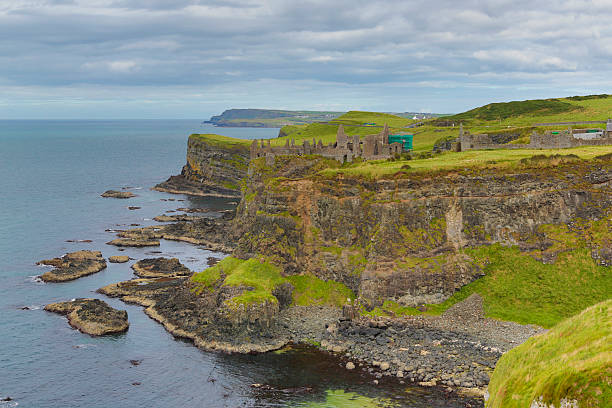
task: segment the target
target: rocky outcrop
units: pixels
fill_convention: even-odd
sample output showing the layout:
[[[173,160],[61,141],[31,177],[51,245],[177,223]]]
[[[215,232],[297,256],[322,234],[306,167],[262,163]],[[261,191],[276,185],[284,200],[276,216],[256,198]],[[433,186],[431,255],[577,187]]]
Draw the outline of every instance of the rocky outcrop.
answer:
[[[109,198],[113,198],[126,199],[131,198],[137,196],[131,192],[125,191],[108,190],[101,194],[102,197]]]
[[[241,181],[245,178],[249,160],[249,151],[248,144],[236,139],[226,138],[215,135],[191,135],[188,140],[187,153],[187,163],[183,168],[180,175],[170,177],[168,180],[155,186],[155,190],[174,193],[202,196],[229,197],[239,197]]]
[[[41,279],[46,282],[61,282],[73,280],[78,278],[96,273],[107,267],[106,263],[100,251],[87,251],[83,250],[66,254],[60,258],[54,258],[37,262],[38,265],[46,265],[56,267],[52,270],[41,274]]]
[[[76,299],[71,301],[50,304],[45,306],[44,310],[55,313],[66,315],[70,325],[84,333],[96,336],[125,332],[129,327],[127,311],[121,310],[117,310],[111,307],[104,301],[97,299]]]
[[[267,302],[247,307],[233,308],[226,300],[241,293],[245,289],[228,287],[218,290],[197,292],[197,286],[185,278],[138,279],[109,285],[97,291],[111,297],[118,297],[126,302],[138,304],[146,307],[145,312],[148,316],[161,323],[174,336],[193,340],[195,345],[204,350],[213,350],[234,353],[264,352],[277,349],[287,344],[288,338],[280,330],[274,319],[278,311],[278,304]]]
[[[188,268],[181,264],[177,258],[166,258],[160,257],[158,258],[152,258],[140,260],[131,266],[135,274],[136,275],[142,278],[154,278],[171,277],[188,276],[193,273]]]

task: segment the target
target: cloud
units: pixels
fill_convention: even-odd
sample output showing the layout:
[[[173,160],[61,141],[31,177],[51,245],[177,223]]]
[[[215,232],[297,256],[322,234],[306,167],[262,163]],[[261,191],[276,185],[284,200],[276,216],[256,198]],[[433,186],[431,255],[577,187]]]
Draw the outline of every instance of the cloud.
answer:
[[[420,0],[337,0],[332,3],[322,0],[287,1],[279,0],[5,0],[0,3],[0,83],[15,89],[35,89],[44,94],[56,94],[72,89],[82,93],[80,101],[103,89],[125,90],[121,95],[147,90],[149,105],[158,99],[160,112],[169,113],[162,102],[166,92],[180,94],[191,87],[201,93],[200,103],[221,110],[234,105],[245,88],[252,106],[276,102],[298,107],[320,106],[324,97],[328,105],[390,110],[417,110],[423,106],[442,111],[458,111],[483,101],[522,99],[517,90],[529,89],[524,97],[560,96],[580,90],[610,92],[607,78],[612,68],[612,24],[612,10],[606,0],[557,2],[553,1],[501,0],[482,1]],[[26,112],[28,107],[16,92],[10,98]]]

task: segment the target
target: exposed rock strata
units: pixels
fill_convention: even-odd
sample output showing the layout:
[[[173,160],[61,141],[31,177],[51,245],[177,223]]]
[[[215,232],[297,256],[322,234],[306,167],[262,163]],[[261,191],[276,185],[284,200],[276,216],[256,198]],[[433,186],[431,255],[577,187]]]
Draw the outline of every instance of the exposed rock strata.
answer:
[[[60,258],[55,258],[36,262],[40,265],[46,265],[55,267],[55,269],[46,272],[41,275],[41,279],[46,282],[61,282],[73,280],[78,278],[96,273],[107,267],[106,263],[100,251],[88,251],[84,250],[66,254]]]
[[[167,181],[161,183],[154,187],[155,190],[172,193],[195,195],[199,196],[240,197],[240,183],[245,178],[248,165],[249,153],[248,145],[238,144],[224,144],[193,135],[189,137],[187,151],[187,163],[183,168],[180,175],[170,177]]]
[[[131,198],[137,196],[131,192],[124,191],[108,190],[101,194],[102,197],[109,198],[113,198],[126,199]]]
[[[154,278],[171,277],[188,276],[193,273],[188,268],[181,264],[177,258],[166,258],[160,257],[158,258],[154,258],[144,259],[134,263],[131,267],[136,275],[142,278]]]
[[[111,307],[104,301],[97,299],[78,299],[70,301],[50,304],[45,306],[44,310],[55,313],[66,315],[70,325],[84,333],[96,336],[119,333],[126,331],[129,327],[127,311],[121,310],[117,310]]]

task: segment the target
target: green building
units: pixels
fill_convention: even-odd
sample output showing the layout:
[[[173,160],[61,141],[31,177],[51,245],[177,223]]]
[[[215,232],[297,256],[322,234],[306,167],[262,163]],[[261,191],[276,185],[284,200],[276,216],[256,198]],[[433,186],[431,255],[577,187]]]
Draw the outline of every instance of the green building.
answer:
[[[391,144],[391,143],[398,142],[402,144],[403,150],[404,152],[413,150],[413,134],[390,134],[389,137],[388,143]]]

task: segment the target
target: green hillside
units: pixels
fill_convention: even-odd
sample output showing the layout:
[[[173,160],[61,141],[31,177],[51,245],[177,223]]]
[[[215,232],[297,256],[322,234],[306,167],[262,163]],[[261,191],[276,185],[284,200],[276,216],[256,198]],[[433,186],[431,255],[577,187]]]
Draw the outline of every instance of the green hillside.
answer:
[[[607,300],[589,308],[557,325],[545,334],[531,338],[527,342],[504,354],[496,366],[488,388],[490,397],[486,405],[489,408],[529,408],[533,401],[542,398],[543,402],[559,407],[561,399],[576,400],[580,408],[609,407],[612,400],[612,300]]]
[[[536,122],[562,122],[596,120],[605,120],[612,117],[612,95],[603,94],[599,95],[579,96],[564,98],[518,101],[499,103],[493,103],[461,113],[432,121],[437,124],[446,121],[462,121],[469,124],[484,124],[488,122],[496,122],[503,125],[520,126],[530,125]]]

